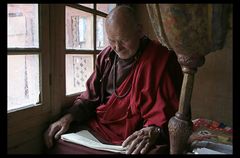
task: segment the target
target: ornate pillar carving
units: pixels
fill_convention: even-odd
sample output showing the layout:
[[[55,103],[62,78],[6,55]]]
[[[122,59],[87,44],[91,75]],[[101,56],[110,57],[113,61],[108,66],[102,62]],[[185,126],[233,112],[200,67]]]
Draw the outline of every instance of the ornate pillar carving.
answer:
[[[184,153],[187,148],[188,144],[187,144],[189,136],[190,136],[192,132],[191,111],[191,102],[191,98],[193,87],[194,80],[194,76],[197,70],[197,67],[203,65],[205,60],[204,56],[190,56],[178,55],[178,61],[182,66],[182,70],[184,74],[184,75],[181,92],[180,99],[178,112],[169,121],[169,125],[168,125],[170,136],[170,152],[171,154],[175,154]]]

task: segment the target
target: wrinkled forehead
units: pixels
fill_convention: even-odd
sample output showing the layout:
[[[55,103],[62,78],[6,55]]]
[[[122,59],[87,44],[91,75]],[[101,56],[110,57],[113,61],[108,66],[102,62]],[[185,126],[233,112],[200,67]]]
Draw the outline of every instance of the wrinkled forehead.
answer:
[[[107,36],[109,39],[116,40],[123,40],[123,39],[125,40],[130,38],[135,35],[134,34],[135,32],[137,32],[129,29],[111,29],[113,28],[107,30]]]
[[[122,37],[128,37],[133,35],[136,31],[136,24],[135,24],[131,22],[125,21],[119,20],[121,21],[116,21],[112,23],[106,23],[105,28],[106,26],[106,32],[108,36],[112,36],[117,37],[115,36]]]

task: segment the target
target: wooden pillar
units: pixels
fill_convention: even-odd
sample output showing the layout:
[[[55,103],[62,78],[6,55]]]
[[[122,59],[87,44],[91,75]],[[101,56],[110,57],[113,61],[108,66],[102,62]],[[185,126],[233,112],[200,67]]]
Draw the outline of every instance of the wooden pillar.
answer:
[[[182,154],[186,152],[187,147],[188,143],[188,139],[192,132],[191,110],[191,99],[194,81],[194,76],[197,70],[197,67],[203,65],[205,60],[204,56],[200,56],[194,57],[195,56],[187,57],[189,56],[178,55],[178,60],[182,67],[182,72],[183,70],[184,76],[181,91],[179,106],[178,112],[175,115],[175,116],[170,119],[168,124],[170,140],[170,154]]]
[[[178,61],[182,67],[182,69],[184,76],[182,87],[178,112],[169,120],[170,150],[170,154],[182,154],[186,148],[189,136],[192,132],[191,111],[191,104],[190,104],[194,80],[194,76],[198,67],[203,65],[205,60],[204,56],[210,53],[223,48],[224,42],[226,35],[229,18],[229,10],[232,6],[224,4],[146,4],[153,28],[160,42],[168,48],[174,50],[178,57]]]

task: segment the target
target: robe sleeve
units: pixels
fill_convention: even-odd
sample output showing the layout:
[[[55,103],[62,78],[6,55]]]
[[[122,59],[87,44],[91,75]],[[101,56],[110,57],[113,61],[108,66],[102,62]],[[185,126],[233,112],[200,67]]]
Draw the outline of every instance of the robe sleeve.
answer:
[[[179,100],[179,96],[176,94],[178,93],[175,87],[174,88],[173,80],[168,72],[164,72],[159,86],[158,87],[155,96],[155,101],[152,105],[148,107],[146,106],[142,106],[140,110],[141,110],[142,116],[144,120],[144,126],[146,126],[155,125],[163,128],[166,129],[168,121],[177,111],[178,109]]]
[[[167,127],[169,119],[173,116],[174,116],[178,109],[179,105],[179,100],[182,82],[183,77],[180,65],[179,64],[173,51],[171,54],[168,59],[168,61],[164,70],[162,74],[161,73],[161,78],[159,83],[157,87],[156,94],[152,94],[152,95],[157,97],[153,100],[155,100],[151,105],[150,103],[150,107],[144,106],[141,108],[141,112],[144,120],[144,126],[146,126],[155,125],[161,127],[165,130],[167,130]]]
[[[154,43],[147,48],[148,53],[144,53],[143,59],[140,63],[139,69],[137,72],[137,77],[133,84],[134,86],[134,91],[133,96],[131,102],[133,113],[136,109],[140,113],[143,120],[143,127],[154,125],[163,128],[165,131],[167,128],[168,122],[171,117],[177,112],[179,104],[179,96],[181,88],[182,79],[182,75],[181,68],[177,60],[176,56],[174,52],[170,52],[164,47],[158,44]]]
[[[170,65],[168,65],[166,69],[162,75],[161,81],[157,89],[156,96],[156,101],[152,106],[151,108],[145,107],[147,106],[141,108],[141,112],[144,120],[144,127],[151,126],[157,126],[161,128],[161,135],[162,136],[158,137],[157,143],[160,144],[165,143],[169,143],[168,120],[173,116],[174,116],[178,109],[179,103],[179,98],[181,89],[182,77],[182,73],[179,65],[175,62],[170,59],[169,60]]]

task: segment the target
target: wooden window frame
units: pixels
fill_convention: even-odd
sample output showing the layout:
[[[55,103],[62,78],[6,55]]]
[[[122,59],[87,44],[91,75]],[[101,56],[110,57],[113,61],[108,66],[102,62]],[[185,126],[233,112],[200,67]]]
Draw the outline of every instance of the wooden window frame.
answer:
[[[104,17],[105,19],[108,14],[107,14],[98,10],[97,11],[96,3],[94,3],[93,6],[93,8],[89,8],[85,6],[82,6],[78,4],[68,4],[65,6],[71,7],[75,9],[76,9],[87,12],[87,13],[91,13],[93,16],[93,42],[94,42],[93,46],[93,50],[84,50],[66,49],[65,55],[68,54],[80,54],[93,55],[93,61],[94,59],[93,65],[95,68],[95,63],[97,55],[99,54],[101,50],[99,50],[96,48],[97,42],[97,31],[96,24],[97,16]],[[65,95],[64,99],[65,98],[63,107],[66,107],[71,106],[72,103],[79,94],[80,92],[79,93],[75,93],[70,95]],[[64,89],[64,93],[66,90],[67,89]]]
[[[51,106],[50,102],[51,98],[50,93],[50,81],[49,76],[51,72],[49,69],[50,65],[50,54],[49,47],[50,49],[49,30],[49,5],[45,4],[38,4],[39,26],[39,48],[35,49],[29,48],[11,48],[7,49],[7,55],[16,55],[35,54],[39,54],[39,77],[41,98],[40,99],[40,104],[36,106],[24,107],[12,112],[8,112],[7,117],[7,137],[8,137],[7,141],[7,145],[8,153],[41,153],[42,149],[43,141],[42,132],[45,128],[45,126],[49,120],[51,110]]]

